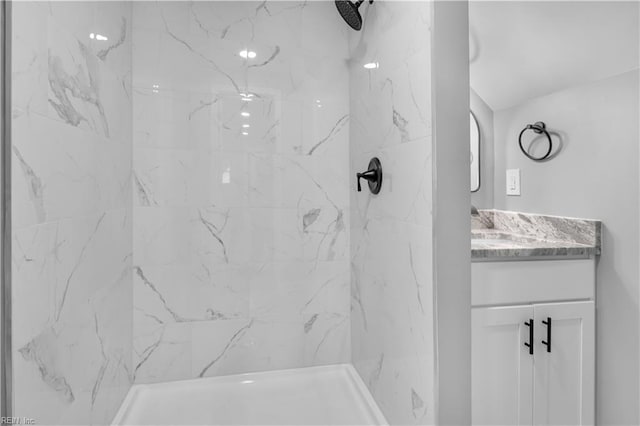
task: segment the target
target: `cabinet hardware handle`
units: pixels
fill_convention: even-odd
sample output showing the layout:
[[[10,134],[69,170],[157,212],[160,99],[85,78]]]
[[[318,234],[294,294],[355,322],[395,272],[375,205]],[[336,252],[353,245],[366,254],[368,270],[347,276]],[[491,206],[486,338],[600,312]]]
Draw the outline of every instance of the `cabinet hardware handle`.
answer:
[[[534,320],[530,318],[528,322],[524,322],[525,325],[529,327],[529,343],[525,342],[524,345],[529,348],[529,354],[532,355],[534,354],[534,347],[533,343],[534,337]]]
[[[547,326],[547,339],[545,342],[543,339],[542,344],[543,344],[547,346],[547,352],[551,354],[551,343],[552,323],[552,318],[547,316],[547,320],[542,320],[542,323]]]

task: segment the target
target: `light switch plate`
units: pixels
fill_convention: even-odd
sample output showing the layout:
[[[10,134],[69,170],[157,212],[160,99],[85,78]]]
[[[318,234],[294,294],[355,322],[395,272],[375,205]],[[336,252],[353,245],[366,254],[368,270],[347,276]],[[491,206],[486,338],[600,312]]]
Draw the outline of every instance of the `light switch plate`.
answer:
[[[506,195],[517,196],[521,196],[520,177],[520,169],[506,169]]]

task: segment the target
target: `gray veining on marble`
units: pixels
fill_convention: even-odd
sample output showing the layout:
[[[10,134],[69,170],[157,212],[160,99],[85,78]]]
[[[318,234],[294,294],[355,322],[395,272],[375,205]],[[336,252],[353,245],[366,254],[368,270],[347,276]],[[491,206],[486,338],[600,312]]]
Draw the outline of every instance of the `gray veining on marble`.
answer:
[[[123,16],[121,23],[121,27],[119,36],[115,43],[112,44],[97,53],[97,55],[102,61],[106,61],[107,57],[111,51],[115,50],[119,47],[125,42],[127,33],[127,21]]]
[[[601,250],[601,221],[595,220],[574,218],[496,210],[479,210],[479,216],[471,216],[471,252],[473,260],[490,260],[550,257],[587,257],[599,255]]]
[[[86,122],[89,126],[98,132],[102,132],[105,136],[109,137],[109,127],[100,94],[97,59],[84,43],[78,42],[78,49],[84,58],[82,62],[76,65],[79,69],[86,68],[86,75],[76,70],[70,71],[66,69],[62,58],[50,52],[49,61],[49,82],[52,95],[49,102],[61,119],[73,126],[78,127],[82,122]],[[85,105],[92,105],[96,110],[98,117],[94,118],[90,115],[86,115],[80,112],[74,105],[74,99]]]
[[[20,167],[25,177],[25,179],[28,183],[29,195],[32,201],[35,212],[36,218],[39,222],[44,222],[46,218],[46,212],[45,214],[43,195],[44,188],[41,179],[36,175],[34,171],[25,160],[16,146],[12,146],[12,150],[16,158],[18,159]]]
[[[55,360],[51,358],[52,349],[55,345],[57,334],[52,328],[46,330],[26,345],[18,350],[25,360],[35,363],[43,381],[65,401],[68,403],[74,402],[75,398],[73,391],[71,387],[63,375],[56,371]]]
[[[249,323],[241,328],[231,337],[222,350],[216,357],[205,366],[199,374],[198,377],[204,377],[208,370],[221,359],[225,356],[230,349],[238,342],[247,331],[247,330],[251,328],[254,322],[253,318]]]

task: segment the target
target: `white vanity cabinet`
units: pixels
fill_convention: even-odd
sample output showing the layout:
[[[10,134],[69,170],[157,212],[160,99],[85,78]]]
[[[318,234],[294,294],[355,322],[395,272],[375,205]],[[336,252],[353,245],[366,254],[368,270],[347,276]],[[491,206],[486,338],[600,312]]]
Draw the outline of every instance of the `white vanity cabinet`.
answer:
[[[472,424],[501,425],[587,425],[594,424],[595,383],[595,259],[573,259],[568,260],[513,261],[505,262],[480,262],[472,264]]]
[[[594,425],[595,383],[595,305],[592,300],[582,302],[575,302],[540,304],[533,305],[533,312],[536,323],[533,379],[534,392],[533,399],[533,424],[540,425]],[[551,317],[551,346],[550,350],[539,342],[546,341],[548,328],[540,322]]]
[[[523,344],[528,338],[528,330],[524,324],[532,315],[532,306],[510,306],[506,307],[484,307],[472,308],[472,424],[497,425],[531,425],[533,416],[533,359]]]

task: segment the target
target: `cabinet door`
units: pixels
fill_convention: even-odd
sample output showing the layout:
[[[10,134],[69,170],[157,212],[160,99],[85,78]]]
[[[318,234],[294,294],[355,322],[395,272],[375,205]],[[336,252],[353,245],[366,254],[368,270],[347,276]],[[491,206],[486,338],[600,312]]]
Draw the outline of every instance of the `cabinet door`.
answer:
[[[529,327],[524,324],[533,318],[533,306],[525,306],[472,308],[472,424],[477,425],[532,425],[533,357],[524,343],[529,341]]]
[[[534,305],[536,343],[534,357],[534,425],[590,425],[594,424],[595,372],[595,327],[594,323],[595,311],[594,302],[569,302]],[[551,338],[550,353],[542,342],[547,340],[547,325],[541,322],[551,318]]]

